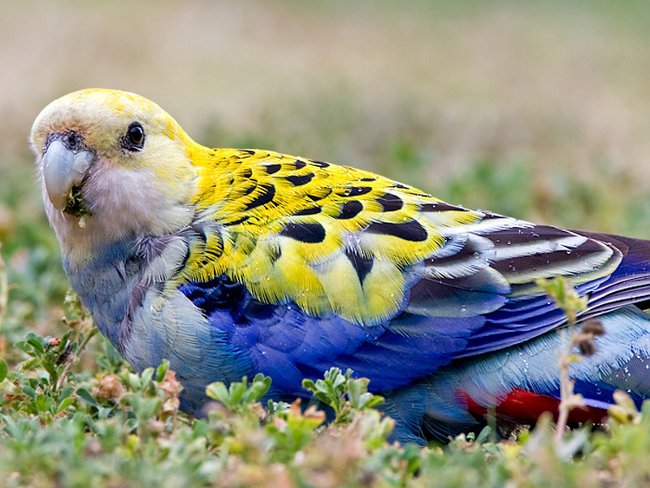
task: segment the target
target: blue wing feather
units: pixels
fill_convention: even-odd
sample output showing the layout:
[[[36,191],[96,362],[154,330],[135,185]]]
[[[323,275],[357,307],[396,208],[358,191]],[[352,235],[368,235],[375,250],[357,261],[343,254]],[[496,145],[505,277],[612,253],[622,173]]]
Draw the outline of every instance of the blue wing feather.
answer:
[[[331,366],[353,369],[358,376],[369,377],[374,391],[387,391],[403,387],[429,375],[455,360],[503,349],[528,341],[562,325],[565,316],[545,295],[538,293],[533,296],[509,296],[510,289],[501,283],[482,278],[475,280],[470,276],[461,279],[439,280],[420,280],[414,284],[409,304],[403,312],[384,324],[362,327],[333,314],[317,317],[309,315],[294,304],[266,304],[255,299],[243,284],[235,282],[223,275],[207,282],[183,284],[180,289],[206,316],[210,325],[225,334],[226,340],[251,361],[256,372],[262,372],[273,377],[275,389],[288,394],[305,394],[300,385],[302,378],[319,376]],[[650,279],[647,246],[640,248],[634,240],[623,241],[619,238],[607,240],[625,255],[613,274],[583,283],[577,287],[580,294],[591,296],[589,309],[584,316],[596,313],[615,302],[617,307],[650,295]],[[443,302],[450,297],[448,304],[459,303],[454,309],[433,306],[433,310],[446,310],[445,316],[432,316],[418,313],[418,303],[439,300]]]
[[[223,276],[209,282],[184,284],[180,289],[197,307],[202,308],[211,326],[224,331],[233,347],[246,351],[256,366],[256,370],[273,377],[275,386],[287,392],[297,393],[301,391],[301,381],[304,376],[320,375],[333,365],[354,370],[357,375],[370,378],[375,389],[387,390],[408,384],[450,362],[458,352],[463,350],[472,331],[481,327],[484,321],[484,317],[425,317],[405,313],[389,324],[365,328],[334,315],[323,317],[311,317],[293,304],[273,305],[263,304],[253,298],[243,285],[234,283]],[[230,300],[222,300],[227,295]]]

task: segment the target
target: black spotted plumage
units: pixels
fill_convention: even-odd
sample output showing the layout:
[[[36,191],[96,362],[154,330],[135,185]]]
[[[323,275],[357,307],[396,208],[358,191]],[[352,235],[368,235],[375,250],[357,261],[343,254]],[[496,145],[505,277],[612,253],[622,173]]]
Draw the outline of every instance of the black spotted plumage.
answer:
[[[394,194],[390,193],[386,193],[376,198],[377,202],[381,204],[383,212],[390,212],[399,210],[403,207],[404,203],[402,199],[398,196]]]
[[[245,205],[245,210],[250,210],[260,206],[262,206],[272,202],[275,195],[276,190],[274,185],[270,184],[259,185],[260,190],[258,196],[250,202]]]
[[[325,238],[326,230],[320,223],[293,223],[293,222],[285,225],[280,234],[280,235],[294,239],[306,243],[321,243]]]
[[[340,211],[336,217],[338,219],[350,219],[356,217],[359,213],[363,211],[363,204],[360,202],[355,200],[344,202],[341,207]]]
[[[414,220],[399,223],[381,222],[371,222],[365,230],[365,232],[381,234],[397,237],[406,241],[421,242],[426,240],[428,236],[426,229],[418,222]]]

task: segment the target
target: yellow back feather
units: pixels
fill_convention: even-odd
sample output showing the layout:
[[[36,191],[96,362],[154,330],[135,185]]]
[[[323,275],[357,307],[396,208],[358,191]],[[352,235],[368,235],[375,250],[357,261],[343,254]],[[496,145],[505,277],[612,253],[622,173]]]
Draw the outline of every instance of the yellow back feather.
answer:
[[[463,210],[450,210],[435,224],[421,213],[422,205],[441,202],[417,189],[365,171],[267,151],[227,149],[209,149],[196,146],[191,152],[198,176],[198,187],[193,199],[200,222],[219,225],[219,238],[212,237],[187,264],[182,281],[205,281],[224,273],[246,285],[254,296],[266,302],[291,301],[310,313],[320,315],[333,312],[355,322],[374,323],[393,315],[403,303],[407,268],[434,254],[445,242],[437,227],[473,222],[481,217],[481,213]],[[351,254],[373,263],[366,275],[361,276],[350,258]],[[200,258],[208,252],[210,259]]]

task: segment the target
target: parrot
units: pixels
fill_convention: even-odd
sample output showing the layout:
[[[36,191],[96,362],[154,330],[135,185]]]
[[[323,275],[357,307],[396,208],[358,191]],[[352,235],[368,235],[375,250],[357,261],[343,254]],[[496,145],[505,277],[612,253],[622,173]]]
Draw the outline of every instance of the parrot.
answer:
[[[368,378],[370,391],[384,397],[383,411],[395,420],[395,440],[420,443],[474,430],[490,411],[510,422],[533,423],[542,412],[557,410],[561,398],[558,356],[568,319],[539,283],[562,276],[587,304],[576,316],[578,327],[603,328],[594,340],[595,350],[568,368],[575,392],[583,396],[584,408],[573,410],[572,421],[602,421],[617,391],[625,390],[638,405],[650,395],[650,316],[643,310],[650,298],[650,241],[532,223],[521,219],[447,203],[415,187],[361,169],[268,150],[206,147],[194,141],[169,114],[149,99],[127,91],[92,88],[70,93],[47,104],[34,121],[30,138],[47,217],[59,241],[65,273],[97,327],[136,372],[168,361],[182,384],[181,409],[199,417],[207,408],[206,386],[218,380],[227,384],[261,373],[273,379],[267,397],[279,401],[312,397],[301,385],[304,378],[318,379],[333,366],[354,372],[352,376]]]

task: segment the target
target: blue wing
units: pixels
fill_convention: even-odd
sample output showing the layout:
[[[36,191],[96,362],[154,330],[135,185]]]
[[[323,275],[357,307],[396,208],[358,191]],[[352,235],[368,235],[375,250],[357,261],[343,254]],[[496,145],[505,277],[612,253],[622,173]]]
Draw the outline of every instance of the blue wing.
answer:
[[[385,390],[399,387],[427,374],[453,359],[454,353],[464,348],[473,330],[481,327],[484,321],[482,317],[463,318],[453,317],[435,319],[404,313],[389,324],[373,326],[365,328],[334,315],[317,318],[308,315],[293,304],[272,305],[262,303],[251,296],[244,286],[222,276],[205,283],[184,284],[180,290],[197,306],[202,309],[211,325],[225,332],[229,343],[235,348],[251,358],[259,371],[274,378],[274,388],[289,394],[305,394],[300,385],[303,377],[319,377],[333,365],[354,370],[357,375],[369,377],[376,389]]]
[[[537,226],[491,232],[479,239],[489,239],[495,249],[483,267],[478,266],[463,276],[430,273],[415,281],[401,313],[381,324],[363,327],[332,314],[319,317],[310,316],[293,303],[267,304],[255,299],[242,284],[223,275],[204,283],[185,283],[180,289],[206,316],[211,327],[217,328],[236,351],[251,361],[255,370],[273,377],[275,390],[288,394],[305,394],[300,385],[303,377],[318,377],[331,366],[353,369],[357,375],[369,377],[374,391],[387,391],[407,385],[434,372],[455,359],[474,356],[522,343],[564,324],[564,314],[533,285],[535,276],[549,276],[551,272],[577,278],[579,293],[590,296],[588,309],[582,314],[584,318],[605,313],[631,303],[642,302],[650,297],[650,245],[645,241],[610,236],[565,231],[551,227]],[[452,255],[424,264],[439,270],[455,266],[467,259],[480,260],[476,255],[477,239],[465,238],[463,246]],[[571,238],[577,244],[567,250],[561,246],[544,252],[522,254],[499,251],[498,244],[522,250],[533,248],[532,244]],[[588,274],[584,272],[585,263],[595,261],[612,272]],[[576,261],[582,264],[582,274],[573,273]],[[510,279],[493,278],[496,274],[507,277],[510,272]],[[514,278],[531,275],[527,281]],[[422,269],[412,271],[422,274]]]

